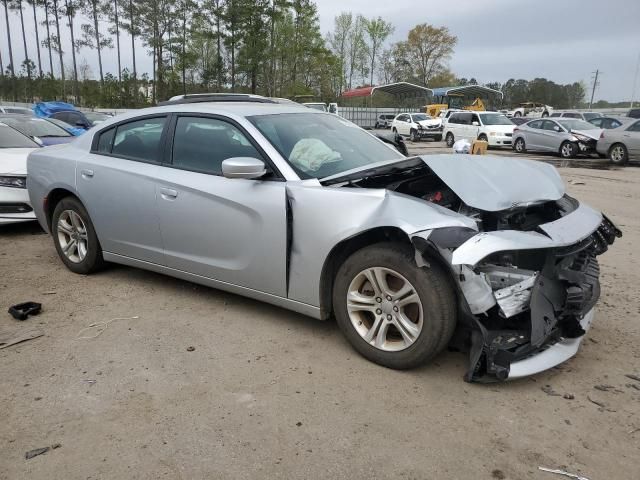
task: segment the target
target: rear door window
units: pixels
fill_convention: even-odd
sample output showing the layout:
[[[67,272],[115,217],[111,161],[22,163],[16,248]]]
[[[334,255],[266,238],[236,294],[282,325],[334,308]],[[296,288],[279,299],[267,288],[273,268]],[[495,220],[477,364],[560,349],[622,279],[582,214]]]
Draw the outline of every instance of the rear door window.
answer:
[[[542,129],[543,127],[543,121],[539,120],[535,120],[537,121],[534,121],[527,123],[527,126],[534,129]]]
[[[640,122],[636,122],[628,128],[627,131],[634,132],[640,132]]]
[[[134,121],[119,125],[116,128],[111,151],[112,154],[130,159],[151,162],[161,162],[161,142],[163,130],[166,122],[166,117],[159,117],[157,118],[148,118]],[[107,141],[107,137],[105,137],[105,145]]]

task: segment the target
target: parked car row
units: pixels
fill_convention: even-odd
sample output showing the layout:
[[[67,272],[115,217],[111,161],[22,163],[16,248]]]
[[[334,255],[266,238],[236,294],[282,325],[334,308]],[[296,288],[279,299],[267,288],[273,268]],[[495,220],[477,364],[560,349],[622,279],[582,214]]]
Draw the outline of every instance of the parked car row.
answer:
[[[640,158],[640,120],[624,117],[616,118],[600,117],[594,118],[589,122],[580,119],[563,117],[550,117],[543,119],[533,120],[515,128],[513,135],[513,148],[515,152],[537,151],[557,153],[563,158],[573,158],[579,154],[586,154],[597,153],[604,158],[609,158],[613,164],[623,165],[631,158]]]
[[[558,172],[549,164],[521,159],[449,154],[408,158],[366,131],[334,115],[247,94],[240,97],[186,97],[110,119],[72,143],[54,148],[34,148],[28,159],[28,193],[38,221],[50,235],[62,263],[71,271],[86,275],[111,262],[135,266],[258,299],[320,319],[334,318],[353,348],[373,362],[395,369],[414,368],[429,361],[449,345],[470,354],[466,381],[492,381],[518,378],[551,368],[574,355],[591,324],[600,292],[597,259],[621,233],[604,215],[568,195]],[[473,115],[490,138],[493,128],[507,127],[497,112],[463,113]],[[403,132],[428,128],[421,116],[407,113]]]

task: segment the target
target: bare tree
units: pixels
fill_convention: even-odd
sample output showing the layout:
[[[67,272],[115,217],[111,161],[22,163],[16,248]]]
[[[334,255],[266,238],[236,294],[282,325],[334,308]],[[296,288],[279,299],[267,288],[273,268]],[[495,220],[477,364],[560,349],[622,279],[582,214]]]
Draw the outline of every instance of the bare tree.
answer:
[[[11,76],[14,83],[14,99],[15,97],[15,75],[13,54],[13,50],[11,37],[9,20],[8,11],[9,9],[7,0],[2,0],[5,11],[5,17],[7,33],[7,37],[9,54],[9,63],[8,68],[10,71]]]
[[[62,95],[64,99],[66,94],[64,61],[63,60],[63,52],[61,44],[60,23],[59,18],[62,13],[58,4],[58,0],[53,0],[53,10],[55,19],[56,31],[56,50],[59,57],[60,67],[62,86]]]
[[[39,31],[37,18],[36,11],[36,6],[37,0],[28,0],[32,7],[35,34],[36,38],[36,45],[37,57],[38,63],[39,77],[43,76],[40,48]]]
[[[74,19],[77,12],[77,7],[76,0],[64,0],[65,6],[65,14],[68,21],[67,25],[70,31],[73,68],[74,82],[74,93],[75,101],[79,103],[80,99],[78,81],[78,73],[76,57],[76,51],[79,47],[75,39]]]
[[[49,0],[42,0],[42,4],[44,8],[45,12],[45,21],[41,24],[45,25],[47,34],[46,38],[43,42],[43,46],[46,46],[48,50],[49,61],[50,65],[50,72],[51,78],[54,78],[54,73],[52,55],[52,40],[50,31],[49,10]]]
[[[364,28],[368,38],[368,52],[370,60],[370,85],[374,85],[375,64],[381,48],[388,37],[393,33],[394,29],[391,23],[387,22],[380,17],[376,18],[378,19],[364,20]]]

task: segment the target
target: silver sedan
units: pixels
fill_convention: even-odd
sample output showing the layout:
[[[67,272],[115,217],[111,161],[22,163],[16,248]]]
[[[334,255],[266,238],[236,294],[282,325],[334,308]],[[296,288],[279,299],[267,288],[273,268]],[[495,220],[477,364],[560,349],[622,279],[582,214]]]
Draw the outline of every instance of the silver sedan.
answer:
[[[548,118],[530,121],[515,128],[513,132],[513,150],[520,154],[529,151],[553,152],[564,158],[572,158],[580,154],[587,154],[595,152],[596,143],[603,130],[583,120],[567,118]]]
[[[28,190],[39,223],[52,235],[55,248],[66,268],[84,275],[95,271],[109,262],[135,266],[258,299],[320,319],[335,318],[350,344],[366,358],[390,368],[407,369],[426,363],[448,345],[469,353],[468,381],[514,379],[550,368],[574,355],[592,321],[599,292],[597,257],[622,233],[602,214],[566,194],[561,178],[550,164],[490,156],[438,155],[408,158],[361,128],[337,116],[257,96],[201,95],[177,98],[162,106],[129,113],[105,121],[72,143],[31,153],[28,160]]]
[[[620,165],[626,164],[630,158],[636,159],[640,158],[640,120],[630,119],[620,120],[624,123],[619,127],[603,131],[596,147],[599,154],[608,157],[612,163]]]

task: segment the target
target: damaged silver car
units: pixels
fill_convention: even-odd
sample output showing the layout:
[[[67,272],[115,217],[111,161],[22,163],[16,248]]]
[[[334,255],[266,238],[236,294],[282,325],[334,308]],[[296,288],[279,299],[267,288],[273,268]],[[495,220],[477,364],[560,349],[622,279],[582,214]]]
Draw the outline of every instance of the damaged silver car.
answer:
[[[28,161],[28,190],[39,223],[50,233],[62,262],[75,273],[88,274],[111,262],[139,267],[269,302],[322,320],[334,317],[351,345],[366,358],[388,367],[405,370],[425,363],[447,347],[469,353],[466,381],[492,381],[523,377],[552,367],[573,356],[592,321],[600,290],[597,258],[622,233],[602,214],[566,194],[561,178],[552,166],[536,162],[487,156],[441,155],[406,158],[397,149],[342,118],[273,99],[247,95],[180,96],[161,106],[124,114],[99,125],[73,143],[32,153]]]

